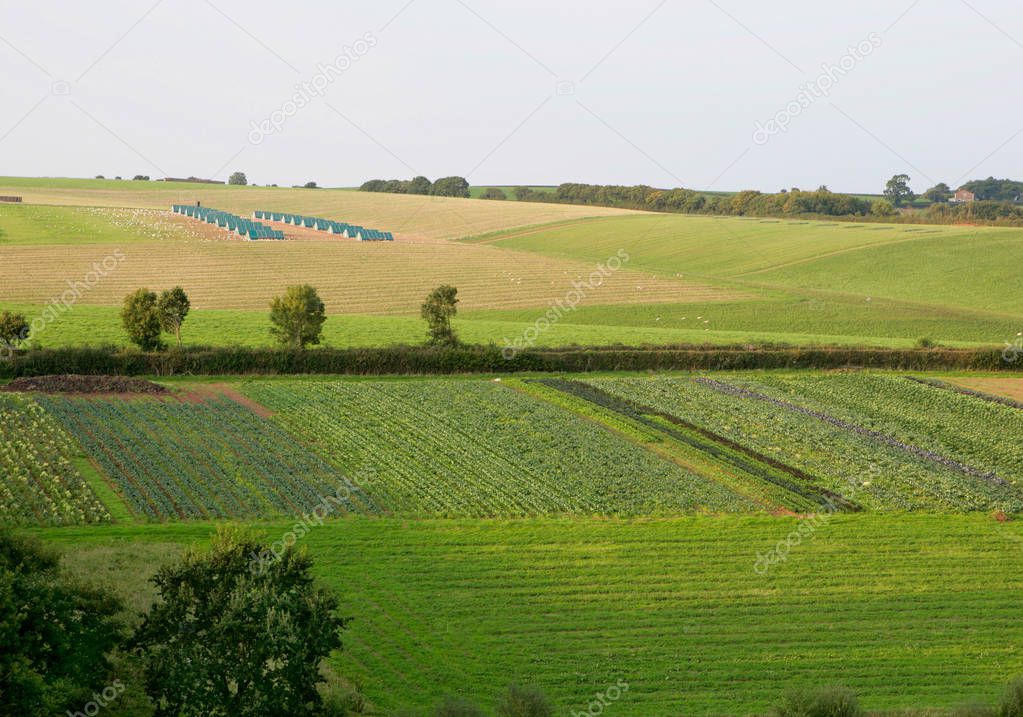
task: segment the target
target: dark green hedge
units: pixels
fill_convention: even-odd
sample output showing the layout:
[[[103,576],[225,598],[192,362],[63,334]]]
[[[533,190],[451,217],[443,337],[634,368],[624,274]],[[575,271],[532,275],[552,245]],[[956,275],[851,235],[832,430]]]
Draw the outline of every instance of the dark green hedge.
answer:
[[[0,378],[57,374],[160,375],[279,374],[444,374],[467,373],[632,371],[795,368],[833,369],[847,367],[904,370],[1012,370],[1016,365],[1006,364],[999,349],[899,349],[687,346],[652,348],[576,348],[524,351],[507,360],[496,346],[477,346],[448,349],[422,346],[400,346],[369,349],[315,349],[303,351],[237,348],[197,348],[154,354],[108,348],[47,349],[20,353],[0,363]]]

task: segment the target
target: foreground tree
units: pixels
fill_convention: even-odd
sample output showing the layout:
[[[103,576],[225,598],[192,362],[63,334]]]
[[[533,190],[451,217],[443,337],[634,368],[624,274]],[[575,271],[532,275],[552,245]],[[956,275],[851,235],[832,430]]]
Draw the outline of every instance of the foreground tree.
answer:
[[[95,699],[94,691],[105,686],[120,691],[124,686],[111,679],[108,655],[123,639],[124,628],[118,618],[122,606],[116,598],[106,592],[77,584],[59,573],[59,558],[36,541],[13,536],[3,530],[0,534],[0,696],[0,714],[30,717],[59,714],[79,709]]]
[[[430,344],[454,346],[458,344],[458,340],[451,323],[451,318],[457,314],[457,289],[449,285],[442,285],[431,292],[421,307],[421,316],[427,321],[430,337]]]
[[[230,185],[244,186],[248,184],[247,178],[244,172],[236,171],[229,176],[228,183]]]
[[[907,202],[912,202],[916,196],[909,186],[910,177],[905,174],[900,174],[892,177],[887,183],[883,194],[896,208]]]
[[[29,325],[24,314],[11,312],[5,310],[0,315],[0,342],[3,346],[12,347],[16,346],[22,342],[28,337],[29,329]]]
[[[190,301],[182,288],[179,286],[162,292],[157,302],[157,310],[162,330],[175,335],[179,348],[181,345],[181,328],[190,309]]]
[[[144,351],[155,351],[162,350],[165,346],[161,338],[162,327],[160,315],[158,309],[158,296],[144,287],[125,297],[121,313],[122,323],[131,341]]]
[[[293,348],[302,349],[311,344],[316,346],[320,342],[325,315],[325,307],[315,288],[309,285],[297,285],[288,287],[284,295],[274,298],[271,304],[271,332],[281,344]]]
[[[143,620],[131,642],[144,660],[147,691],[157,706],[157,716],[194,717],[262,717],[266,715],[314,715],[322,703],[316,686],[321,681],[320,662],[341,645],[340,635],[348,620],[337,615],[337,597],[315,584],[310,574],[312,560],[289,546],[274,559],[258,557],[271,555],[267,546],[255,538],[227,529],[220,529],[207,552],[191,549],[178,564],[161,568],[153,579],[159,597]]]

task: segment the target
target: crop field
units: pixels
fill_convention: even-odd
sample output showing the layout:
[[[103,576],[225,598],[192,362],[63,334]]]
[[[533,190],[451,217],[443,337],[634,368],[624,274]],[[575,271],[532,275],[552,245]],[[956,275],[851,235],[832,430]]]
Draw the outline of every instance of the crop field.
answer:
[[[326,495],[339,496],[343,503],[331,511],[375,513],[374,505],[334,467],[310,452],[273,424],[227,398],[196,402],[142,398],[73,398],[42,396],[37,401],[77,440],[115,485],[118,496],[138,519],[216,519],[279,515],[297,516],[320,504]]]
[[[109,513],[75,465],[80,453],[73,440],[39,404],[29,398],[8,394],[0,394],[0,505],[0,523],[57,525],[102,522],[110,518]]]
[[[5,512],[25,523],[46,525],[107,520],[121,522],[298,516],[328,495],[342,495],[339,513],[417,517],[624,516],[767,512],[777,514],[926,511],[950,513],[1023,510],[1023,410],[958,389],[940,377],[907,377],[886,373],[845,374],[767,372],[708,375],[470,379],[245,379],[196,391],[197,384],[173,380],[170,397],[5,395],[3,420],[11,440],[3,482]]]
[[[141,286],[159,287],[183,285],[196,309],[265,310],[272,298],[293,283],[310,283],[317,287],[329,312],[352,314],[417,314],[420,302],[433,287],[446,282],[459,286],[461,303],[466,309],[540,307],[545,308],[572,289],[572,282],[588,277],[595,267],[580,261],[554,261],[535,254],[503,251],[489,246],[464,246],[452,243],[273,242],[215,241],[190,238],[188,224],[176,232],[167,229],[161,240],[135,240],[118,245],[123,228],[97,242],[91,239],[87,227],[80,242],[47,245],[38,243],[39,226],[61,221],[70,226],[87,218],[96,221],[97,213],[29,206],[0,209],[0,227],[6,215],[43,213],[46,218],[20,219],[31,226],[29,240],[21,244],[17,228],[7,233],[8,239],[0,245],[0,299],[11,304],[43,304],[60,296],[75,282],[83,282],[96,263],[108,259],[109,269],[75,300],[76,304],[118,306],[123,296]],[[623,270],[608,277],[600,290],[604,303],[724,299],[739,295],[734,291]]]
[[[246,383],[245,393],[276,413],[274,419],[355,474],[369,471],[374,480],[365,489],[379,503],[393,512],[430,515],[495,516],[550,514],[636,515],[704,510],[713,512],[754,509],[752,503],[722,486],[695,475],[561,409],[523,395],[498,383],[476,380],[419,380],[411,381],[282,381]]]
[[[430,708],[445,694],[466,694],[488,706],[511,681],[537,684],[553,699],[559,716],[586,711],[594,698],[621,680],[629,687],[604,713],[632,717],[763,713],[789,688],[840,683],[858,691],[866,709],[944,709],[975,700],[991,701],[1009,676],[1023,671],[1018,595],[1023,586],[1023,522],[1000,523],[987,516],[833,515],[766,572],[756,571],[758,557],[795,532],[803,521],[765,516],[700,517],[631,521],[588,519],[414,521],[346,519],[312,529],[302,542],[315,560],[316,573],[341,596],[344,614],[355,617],[333,666],[354,681],[378,713]],[[153,593],[146,580],[158,564],[191,542],[205,540],[211,528],[204,525],[68,528],[42,534],[67,553],[68,567],[94,579],[103,578],[134,602]],[[289,528],[287,523],[256,526],[273,541]]]
[[[765,376],[587,379],[584,384],[639,406],[646,415],[660,413],[775,460],[810,477],[823,488],[869,510],[928,510],[947,511],[1002,510],[1013,512],[1023,509],[1023,473],[1019,442],[1013,439],[1023,428],[1023,417],[1018,410],[889,375]]]
[[[327,217],[391,231],[399,238],[436,240],[461,238],[517,227],[589,217],[635,214],[627,210],[554,204],[464,200],[456,198],[373,193],[339,189],[309,189],[250,187],[206,184],[77,179],[47,179],[0,177],[0,195],[20,195],[27,204],[154,209],[169,210],[171,205],[193,203],[198,200],[209,206],[243,215],[263,209]]]

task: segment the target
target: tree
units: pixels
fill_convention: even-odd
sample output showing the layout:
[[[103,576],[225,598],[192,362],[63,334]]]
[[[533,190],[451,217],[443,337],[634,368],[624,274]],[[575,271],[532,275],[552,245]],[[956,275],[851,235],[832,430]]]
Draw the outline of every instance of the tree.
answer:
[[[925,191],[922,196],[933,203],[946,203],[953,195],[953,193],[948,185],[942,182]]]
[[[442,285],[431,292],[421,307],[421,316],[427,321],[431,344],[454,346],[458,344],[458,339],[451,325],[451,318],[457,314],[457,289],[449,285]]]
[[[181,345],[181,327],[190,309],[190,301],[182,288],[179,286],[162,292],[157,303],[157,310],[162,330],[176,335],[179,348]]]
[[[111,664],[107,656],[124,640],[124,627],[119,618],[122,606],[116,597],[104,591],[78,584],[60,573],[58,556],[47,550],[36,540],[13,536],[0,530],[0,646],[0,714],[31,717],[58,714],[81,707],[90,701],[96,688],[111,684]],[[116,679],[112,687],[124,690]]]
[[[888,200],[896,207],[900,207],[906,202],[912,202],[916,196],[909,186],[910,177],[905,174],[900,174],[892,177],[887,183],[883,195]]]
[[[133,181],[149,181],[150,177],[147,175],[136,175],[133,177]]]
[[[233,185],[244,186],[248,184],[247,178],[244,172],[238,171],[234,171],[230,176],[228,180],[228,185]]]
[[[885,199],[881,199],[872,203],[871,208],[871,212],[874,216],[885,217],[894,215],[896,212],[895,208],[892,203]]]
[[[270,547],[256,538],[229,528],[220,528],[207,552],[190,548],[179,563],[160,568],[153,580],[159,595],[130,642],[143,660],[147,691],[157,706],[157,717],[261,717],[265,715],[315,715],[322,701],[316,687],[322,680],[320,662],[341,645],[340,635],[348,620],[337,614],[338,600],[331,592],[315,584],[311,575],[312,559],[289,545],[270,561]]]
[[[438,196],[459,197],[466,198],[470,196],[469,189],[469,185],[466,178],[455,176],[438,179],[432,184],[431,194]]]
[[[95,176],[95,179],[101,180],[105,179],[104,175],[100,174]]]
[[[309,181],[303,185],[303,188],[311,189],[315,189],[319,187],[315,181]]]
[[[1019,202],[1023,196],[1023,182],[1006,179],[997,179],[990,177],[984,180],[975,180],[968,182],[961,187],[975,193],[977,199],[982,200]]]
[[[11,347],[18,345],[28,337],[29,329],[29,325],[24,314],[11,312],[5,310],[0,315],[0,341],[4,346]]]
[[[125,297],[121,313],[122,323],[131,341],[144,351],[155,351],[162,350],[165,346],[161,339],[162,328],[160,315],[157,308],[158,296],[144,287]]]
[[[500,187],[489,187],[480,195],[482,199],[495,200],[507,200],[507,195]]]
[[[271,304],[271,321],[273,325],[271,332],[283,345],[301,350],[310,344],[316,345],[320,342],[323,324],[325,320],[325,307],[314,287],[307,285],[288,286],[284,295],[274,298]]]
[[[432,183],[427,177],[421,175],[413,178],[409,183],[407,190],[407,194],[426,195],[431,194]]]

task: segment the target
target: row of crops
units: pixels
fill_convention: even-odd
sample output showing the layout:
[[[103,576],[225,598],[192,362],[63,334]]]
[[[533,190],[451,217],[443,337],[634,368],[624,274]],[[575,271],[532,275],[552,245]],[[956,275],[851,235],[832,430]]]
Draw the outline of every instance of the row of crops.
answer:
[[[748,511],[758,508],[752,501],[715,482],[709,481],[561,408],[520,393],[498,383],[475,380],[418,380],[414,381],[254,382],[246,385],[246,393],[275,412],[275,419],[350,472],[371,467],[375,480],[364,488],[376,502],[394,513],[419,515],[508,516],[557,513],[634,515],[697,511]]]
[[[109,513],[73,463],[79,451],[74,442],[36,402],[26,397],[0,394],[0,516],[0,523],[12,524],[60,525],[103,522],[109,520]]]
[[[1023,509],[1023,450],[1018,439],[1023,433],[1023,411],[892,375],[860,374],[769,374],[698,377],[590,379],[584,382],[610,395],[664,413],[730,443],[738,444],[811,477],[815,484],[869,510],[1016,511]]]
[[[185,518],[212,519],[282,515],[299,516],[321,505],[329,505],[329,514],[377,512],[375,506],[342,472],[312,452],[272,422],[262,418],[232,400],[222,397],[201,403],[139,399],[101,399],[47,396],[37,399],[98,463],[135,515],[146,519]],[[335,503],[323,503],[329,495]]]

